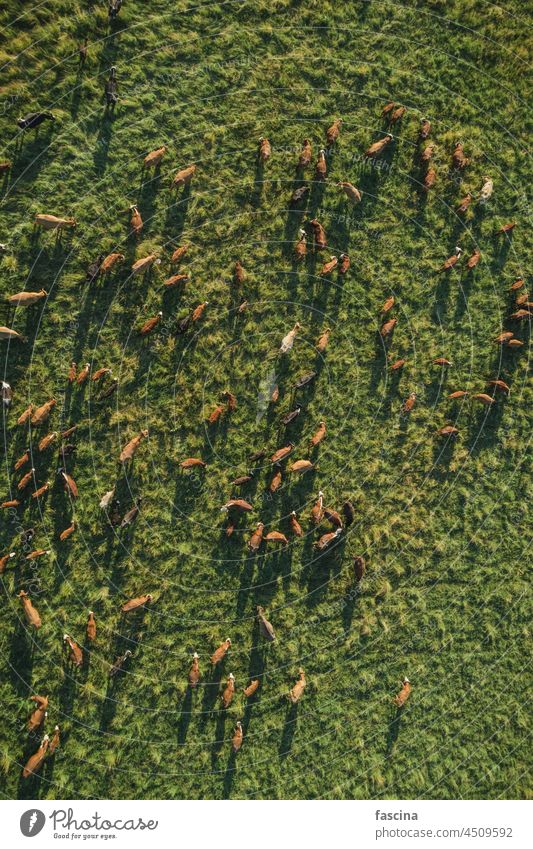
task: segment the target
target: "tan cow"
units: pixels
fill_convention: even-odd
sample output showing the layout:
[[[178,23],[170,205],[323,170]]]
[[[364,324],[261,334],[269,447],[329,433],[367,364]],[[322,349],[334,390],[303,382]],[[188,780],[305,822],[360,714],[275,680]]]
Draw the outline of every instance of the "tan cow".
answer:
[[[292,688],[289,693],[289,699],[292,704],[296,704],[300,699],[306,687],[306,680],[304,671],[301,667],[299,671],[299,676],[296,682]]]
[[[139,434],[139,435],[130,440],[122,450],[118,460],[122,463],[126,463],[133,458],[139,446],[143,439],[147,438],[149,433],[147,429],[143,429]]]
[[[18,595],[21,600],[25,617],[28,625],[36,629],[36,630],[40,628],[42,624],[41,618],[37,610],[34,606],[28,595],[25,591],[21,590]]]
[[[22,771],[22,776],[24,779],[29,777],[30,775],[35,774],[39,771],[45,759],[49,745],[49,737],[46,733],[38,749],[28,760]]]

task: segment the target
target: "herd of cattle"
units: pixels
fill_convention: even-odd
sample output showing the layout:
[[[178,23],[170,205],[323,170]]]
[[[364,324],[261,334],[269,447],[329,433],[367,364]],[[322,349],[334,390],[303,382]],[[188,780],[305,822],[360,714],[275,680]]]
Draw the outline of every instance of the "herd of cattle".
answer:
[[[0,506],[22,515],[28,502],[43,499],[53,484],[36,480],[32,454],[58,449],[57,484],[63,488],[72,506],[79,496],[77,484],[67,468],[77,446],[72,442],[78,425],[47,431],[57,401],[52,397],[38,406],[30,405],[18,415],[16,426],[28,430],[28,447],[14,463],[15,478],[10,495]],[[287,439],[271,453],[263,450],[250,454],[250,464],[266,459],[271,471],[266,488],[274,494],[288,475],[300,475],[315,469],[314,457],[327,434],[326,421],[319,422],[308,444],[308,457],[298,457],[299,447]],[[332,550],[355,518],[354,506],[348,500],[337,509],[325,505],[323,492],[319,491],[308,515],[312,527],[331,526],[314,541],[318,553]],[[41,741],[24,766],[22,776],[35,775],[60,744],[60,730],[57,724],[52,735],[43,734],[49,706],[48,697],[36,694],[30,697],[35,704],[27,725],[31,736]],[[288,545],[291,539],[305,535],[296,512],[289,513],[285,530],[267,530],[260,520],[249,533],[247,545],[252,556],[268,545]],[[515,329],[502,331],[494,342],[511,350],[521,348],[525,342],[515,335],[516,324],[531,320],[533,304],[523,292],[524,281],[521,277],[510,286],[517,307],[509,318]],[[324,224],[312,217],[300,231],[294,249],[294,262],[302,262],[311,250],[318,256],[329,247]],[[430,192],[438,181],[432,161],[436,146],[430,139],[432,128],[428,119],[422,119],[418,134],[418,153],[422,171],[421,192]],[[63,634],[66,662],[75,669],[84,666],[98,634],[95,616],[91,610],[86,623],[84,647],[69,634]],[[79,386],[89,380],[102,385],[100,400],[111,396],[119,386],[108,365],[92,372],[89,362],[79,370],[74,361],[64,379]],[[113,486],[99,501],[110,527],[126,527],[135,521],[140,511],[141,499],[123,514]],[[336,144],[343,127],[339,118],[326,130],[324,147],[318,151],[312,180],[328,184],[328,150]],[[231,537],[240,520],[255,509],[245,497],[232,497],[219,509],[225,514],[224,533]],[[509,395],[511,387],[496,374],[471,398],[489,408]],[[126,258],[122,253],[100,254],[88,267],[86,278],[89,285],[110,274]],[[183,286],[189,275],[181,269],[189,246],[181,245],[168,257],[171,274],[163,282],[164,287]],[[487,204],[494,190],[492,178],[485,176],[476,199],[470,192],[459,200],[455,211],[462,216],[472,204]],[[389,316],[396,303],[391,295],[382,306],[379,334],[387,350],[399,319]],[[320,267],[320,278],[327,280],[334,272],[342,278],[351,268],[347,253],[332,254]],[[77,226],[76,219],[38,213],[34,225],[57,233]],[[47,299],[46,290],[10,294],[6,300],[14,310],[32,307]],[[41,615],[28,593],[22,588],[18,594],[27,626],[36,632],[42,625]],[[208,417],[209,427],[236,410],[237,397],[227,390]],[[384,132],[364,153],[371,162],[387,155],[394,139],[392,132]],[[154,600],[149,592],[124,603],[120,610],[124,617],[142,615]],[[121,467],[130,464],[149,432],[143,429],[124,446],[118,458]],[[28,132],[55,118],[51,112],[33,112],[17,120],[21,132]],[[305,138],[295,166],[301,178],[314,165],[311,141]],[[383,109],[382,116],[389,130],[404,119],[406,107],[391,101]],[[450,168],[459,175],[471,163],[459,141],[450,152]],[[191,185],[198,168],[193,163],[177,171],[170,186],[175,190]],[[346,179],[334,184],[351,206],[364,200],[362,191]],[[112,68],[104,89],[105,104],[113,109],[119,98],[116,68]],[[178,325],[177,333],[184,333],[201,320],[209,301],[197,305]],[[133,262],[132,275],[144,275],[163,260],[154,252]],[[269,643],[276,639],[275,629],[259,605],[256,612],[260,636]],[[288,357],[302,327],[298,321],[280,341],[279,358]],[[221,710],[226,710],[233,702],[236,678],[229,672],[220,694]],[[292,704],[298,703],[306,688],[306,674],[302,668],[287,695]],[[168,151],[164,145],[144,157],[144,169],[159,169]],[[213,669],[224,663],[233,641],[227,637],[209,658]],[[128,649],[110,664],[109,677],[114,678],[124,672],[133,653]],[[202,677],[199,656],[195,651],[188,674],[188,687],[197,689]],[[262,168],[267,166],[274,152],[268,138],[260,138],[257,156]],[[130,207],[131,236],[138,237],[145,226],[138,206]],[[233,269],[234,284],[242,295],[248,274],[239,259]],[[155,332],[164,316],[161,310],[138,328],[143,337]],[[26,341],[13,327],[1,326],[0,337],[10,345]],[[204,469],[208,464],[200,457],[186,457],[180,463],[181,470]],[[411,685],[407,677],[393,701],[400,710],[410,695]],[[356,556],[353,565],[354,583],[363,581],[366,566],[364,557]],[[462,261],[459,246],[438,270],[448,273]],[[311,188],[307,182],[295,189],[290,199],[292,207],[302,202]],[[2,381],[2,400],[6,415],[15,397],[9,383]],[[317,352],[325,357],[331,331],[324,328],[315,344]],[[243,724],[238,721],[230,743],[235,753],[243,744]],[[437,435],[447,439],[458,437],[459,429],[447,422],[438,428]],[[253,699],[263,682],[254,677],[243,691],[246,700]],[[11,551],[0,558],[0,575],[16,562],[17,552]],[[280,420],[284,428],[305,412],[300,404]],[[416,404],[416,393],[410,392],[402,405],[402,415],[408,416]],[[74,518],[57,536],[61,544],[77,531]],[[317,372],[302,375],[295,385],[299,389],[320,378]],[[36,561],[50,551],[37,547],[24,555],[26,561]],[[477,248],[465,262],[469,274],[482,258]],[[254,472],[231,481],[234,489],[246,488]],[[389,368],[396,373],[406,365],[407,359],[389,359]],[[451,400],[467,398],[468,391],[459,387],[448,395]],[[496,232],[507,239],[516,224],[510,221]],[[437,368],[451,368],[452,362],[445,356],[433,360]],[[117,16],[122,0],[113,0],[109,5],[110,18]],[[280,395],[280,386],[273,386],[268,403],[275,405]],[[29,528],[22,536],[27,549],[36,532]],[[86,61],[88,42],[80,46],[80,63]],[[249,302],[243,297],[238,312],[245,312]],[[11,162],[0,162],[0,171],[8,172]],[[31,436],[41,427],[46,431],[37,440]]]

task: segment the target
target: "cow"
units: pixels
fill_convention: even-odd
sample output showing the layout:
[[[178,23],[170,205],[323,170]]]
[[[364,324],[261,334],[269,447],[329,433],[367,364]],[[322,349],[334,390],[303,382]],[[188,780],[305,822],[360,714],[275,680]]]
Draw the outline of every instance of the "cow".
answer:
[[[401,411],[404,415],[410,413],[414,407],[416,402],[417,396],[415,392],[411,392],[407,398],[403,403],[401,407]]]
[[[137,237],[140,236],[143,229],[143,222],[142,217],[139,211],[137,206],[133,205],[130,208],[130,225],[132,233]]]
[[[121,529],[130,525],[134,522],[138,515],[140,511],[141,498],[139,498],[134,506],[128,511],[126,513],[122,519],[120,525]]]
[[[153,600],[152,594],[147,594],[131,599],[124,603],[121,607],[121,613],[125,614],[126,613],[133,612],[142,608],[146,608]]]
[[[122,672],[127,661],[132,655],[131,650],[126,650],[123,655],[119,655],[116,659],[113,664],[110,668],[108,673],[109,677],[115,677],[118,673]]]
[[[336,528],[342,528],[343,526],[342,518],[338,512],[330,508],[324,507],[324,517]]]
[[[302,261],[305,257],[307,252],[306,235],[305,230],[301,229],[299,231],[299,238],[295,245],[294,249],[294,253],[296,261]]]
[[[261,545],[263,537],[264,524],[261,522],[259,522],[256,527],[249,540],[247,544],[249,550],[254,553],[258,551]]]
[[[429,137],[431,130],[431,125],[430,121],[426,118],[421,119],[419,131],[419,140],[425,140]]]
[[[481,403],[486,406],[491,406],[495,403],[495,399],[491,396],[486,393],[476,393],[472,395],[473,399]]]
[[[320,182],[325,180],[327,175],[327,170],[326,153],[324,149],[321,149],[318,156],[315,167],[315,180]]]
[[[451,269],[456,265],[460,258],[462,250],[458,245],[455,248],[454,254],[447,258],[440,268],[438,269],[440,272],[447,271]]]
[[[211,657],[211,664],[214,666],[218,665],[225,657],[232,643],[231,638],[226,638],[224,642],[220,644]]]
[[[134,456],[142,440],[148,437],[149,433],[148,429],[142,429],[139,435],[131,439],[122,450],[119,457],[119,462],[123,463],[123,464],[131,460]]]
[[[161,261],[156,253],[152,253],[135,261],[131,267],[132,275],[136,275],[147,274],[151,270],[154,265],[159,265]]]
[[[392,134],[388,133],[385,137],[375,142],[366,150],[364,155],[368,158],[377,158],[385,149],[390,143],[393,139]]]
[[[380,313],[384,314],[390,311],[394,305],[395,303],[395,298],[394,296],[390,296],[390,297],[386,299],[381,308]]]
[[[332,146],[337,140],[339,136],[341,127],[343,123],[342,119],[335,119],[332,125],[327,129],[326,134],[326,140],[328,146]]]
[[[350,257],[344,253],[339,254],[338,276],[344,276],[350,268],[351,261],[350,263]]]
[[[106,108],[109,107],[113,110],[118,100],[118,83],[116,75],[116,67],[112,66],[110,69],[110,74],[104,85],[104,95],[106,102]],[[121,0],[112,0],[112,2],[121,2]]]
[[[316,350],[320,353],[324,353],[328,344],[331,332],[330,328],[326,328],[322,333],[318,339],[315,346]]]
[[[97,630],[96,622],[94,614],[91,609],[88,613],[88,617],[86,625],[86,637],[89,642],[94,642],[96,638]]]
[[[481,256],[480,250],[476,248],[468,259],[466,263],[466,267],[470,270],[477,266]]]
[[[27,339],[16,331],[12,329],[5,326],[0,326],[0,340],[18,340],[25,343]]]
[[[289,541],[286,536],[282,533],[278,531],[272,531],[267,533],[264,538],[266,542],[274,542],[278,543],[279,542],[283,544],[283,545],[287,545]]]
[[[436,172],[434,168],[429,167],[426,172],[423,181],[423,187],[424,191],[428,192],[435,185],[437,176]]]
[[[32,695],[29,699],[34,702],[36,706],[30,715],[27,724],[27,728],[30,733],[37,732],[43,726],[47,714],[47,710],[49,702],[49,696]]]
[[[356,556],[353,563],[354,573],[354,578],[356,583],[358,583],[363,579],[365,572],[366,568],[366,564],[365,559],[361,556]]]
[[[338,258],[333,255],[328,262],[324,263],[320,271],[320,277],[327,277],[334,271],[338,264]]]
[[[322,442],[326,435],[327,431],[325,422],[321,421],[317,430],[314,434],[310,439],[309,444],[309,448],[311,449],[316,447]]]
[[[23,117],[19,117],[17,120],[17,126],[23,130],[38,128],[46,120],[55,121],[55,117],[54,114],[48,111],[43,111],[41,112],[35,112],[29,113]]]
[[[513,231],[517,224],[517,222],[510,222],[505,224],[497,230],[497,234],[503,234],[505,235]]]
[[[340,181],[335,185],[342,190],[349,201],[353,204],[361,202],[362,198],[361,192],[351,183],[347,181]]]
[[[260,678],[256,678],[251,680],[250,684],[247,687],[243,689],[243,693],[245,698],[249,698],[253,696],[258,689],[260,685]]]
[[[2,380],[0,386],[0,390],[2,405],[5,409],[9,408],[11,404],[13,395],[12,390],[10,384]]]
[[[192,312],[190,317],[190,321],[194,323],[199,320],[200,320],[203,315],[204,311],[206,307],[209,303],[208,301],[204,301],[204,302],[198,305]]]
[[[401,120],[406,112],[406,107],[402,106],[398,106],[390,115],[389,123],[394,124]]]
[[[275,641],[276,637],[274,629],[271,623],[266,619],[263,606],[258,605],[256,609],[259,626],[259,630],[261,634],[267,641],[271,642]]]
[[[158,311],[157,315],[145,321],[139,330],[139,334],[143,336],[149,335],[155,328],[160,322],[163,316],[163,311]]]
[[[352,503],[348,500],[343,503],[342,509],[345,520],[345,523],[347,527],[351,525],[355,518],[355,509]]]
[[[312,156],[312,148],[309,139],[305,138],[303,141],[301,150],[298,161],[298,168],[302,169],[306,167],[310,164]]]
[[[244,268],[240,260],[237,260],[234,267],[233,276],[233,282],[237,285],[242,285],[245,281],[247,276]]]
[[[58,431],[56,429],[53,433],[49,433],[40,440],[38,445],[39,451],[44,451],[52,445],[56,440],[59,435]]]
[[[105,258],[105,254],[99,254],[96,260],[90,263],[87,269],[86,273],[85,282],[89,283],[93,282],[100,276],[102,269],[102,264]]]
[[[397,323],[397,319],[394,318],[387,321],[381,326],[380,331],[380,335],[382,339],[386,339],[391,336]]]
[[[451,367],[453,364],[450,360],[444,357],[439,357],[433,360],[433,364],[436,365],[444,367]]]
[[[467,210],[471,203],[472,199],[472,195],[469,191],[461,200],[459,204],[456,209],[457,214],[464,214]]]
[[[468,391],[462,390],[458,390],[449,394],[448,397],[449,400],[457,400],[466,398],[469,394]]]
[[[163,284],[165,287],[170,288],[183,284],[189,280],[189,275],[185,273],[180,273],[171,276],[164,281]]]
[[[433,156],[435,149],[435,144],[430,144],[424,148],[420,155],[420,158],[423,163],[428,163]]]
[[[21,590],[18,594],[19,597],[23,606],[23,611],[28,625],[37,630],[42,626],[42,620],[37,610],[34,606],[28,595],[25,591]]]
[[[437,435],[445,437],[457,437],[459,434],[459,430],[454,426],[450,425],[446,425],[441,428],[437,431]]]
[[[55,231],[59,234],[64,229],[68,228],[72,229],[76,227],[77,223],[75,218],[63,218],[47,214],[36,214],[34,221],[35,226],[41,227],[45,230],[51,230]]]
[[[402,687],[398,694],[394,697],[393,702],[396,707],[400,709],[403,708],[410,695],[412,687],[408,678],[404,678],[402,682]]]
[[[297,333],[301,326],[297,321],[292,330],[288,332],[282,340],[279,351],[280,354],[286,354],[292,349]]]
[[[35,775],[40,769],[45,759],[49,745],[49,736],[45,734],[37,751],[29,758],[24,767],[22,773],[22,778],[26,779],[31,775]]]
[[[273,493],[277,491],[280,487],[282,483],[282,474],[281,469],[278,468],[274,473],[268,488],[269,492]]]
[[[20,292],[11,296],[7,296],[7,302],[11,305],[15,306],[28,307],[37,303],[48,295],[44,288],[43,288],[35,292]]]
[[[294,443],[290,442],[287,445],[279,449],[272,455],[270,459],[272,464],[279,464],[284,460],[291,454],[295,447]]]
[[[73,498],[77,498],[79,494],[77,486],[75,481],[69,474],[65,472],[64,468],[59,468],[57,472],[58,477],[62,479],[64,487],[65,492],[69,494]]]
[[[118,264],[124,261],[126,255],[116,252],[114,252],[104,257],[105,258],[101,261],[100,268],[100,273],[105,274],[110,271]]]
[[[483,205],[487,203],[490,199],[492,195],[494,185],[493,181],[490,177],[484,176],[482,177],[483,185],[480,191],[479,199],[479,203]]]
[[[492,386],[508,395],[509,395],[511,390],[509,385],[504,381],[500,379],[494,379],[487,381],[487,385]]]
[[[108,15],[111,20],[114,20],[118,15],[122,6],[122,0],[109,0],[108,5]]]
[[[261,137],[259,140],[258,159],[261,164],[265,164],[271,156],[271,145],[268,139]]]
[[[66,633],[63,636],[63,640],[64,644],[67,644],[70,650],[68,657],[69,662],[78,668],[82,666],[84,657],[82,649],[76,641]]]
[[[211,413],[206,421],[211,425],[217,423],[219,419],[223,416],[226,411],[226,406],[221,404],[216,407]]]
[[[8,554],[4,555],[0,558],[0,575],[4,574],[4,573],[9,562],[12,558],[16,556],[16,552],[9,552]]]
[[[196,165],[193,164],[181,170],[176,173],[170,185],[170,190],[188,186],[195,174],[197,169]]]
[[[85,383],[88,378],[90,371],[90,363],[86,363],[84,367],[82,368],[77,376],[76,381],[78,385]]]
[[[322,250],[326,248],[327,244],[327,239],[324,227],[320,223],[316,218],[312,218],[309,222],[313,232],[314,242],[315,246],[315,250]]]
[[[188,250],[189,245],[183,245],[185,246],[180,246],[174,250],[171,256],[170,261],[171,263],[176,265],[179,264],[186,254]]]
[[[324,514],[323,501],[323,492],[320,490],[318,494],[318,497],[311,511],[311,517],[314,524],[318,525],[322,520]]]
[[[198,467],[205,468],[208,464],[199,458],[188,458],[180,462],[179,468],[186,470]]]
[[[59,534],[59,541],[65,541],[75,532],[76,528],[76,523],[72,522],[70,525]]]
[[[316,467],[311,461],[307,460],[297,460],[288,468],[288,472],[293,473],[304,473],[312,470]]]
[[[143,160],[143,168],[155,168],[159,166],[167,150],[166,145],[152,151],[145,156]]]
[[[194,652],[191,665],[188,674],[188,684],[191,689],[195,689],[197,686],[201,676],[199,666],[199,656],[197,652]]]
[[[295,536],[299,537],[303,536],[303,530],[299,523],[297,519],[296,512],[292,511],[289,518],[291,529]]]
[[[306,681],[304,669],[300,668],[299,671],[299,676],[296,682],[289,692],[289,700],[293,705],[297,703],[300,699],[305,689],[306,685]]]
[[[52,410],[56,404],[56,399],[52,398],[36,409],[31,416],[31,424],[35,426],[39,426],[43,424],[49,417]]]
[[[30,450],[28,447],[23,454],[17,459],[14,465],[14,470],[17,471],[25,465],[30,459]]]
[[[236,510],[242,512],[250,512],[254,509],[251,504],[243,499],[231,499],[220,508],[221,512],[228,512],[231,510]]]
[[[233,674],[229,673],[227,680],[226,685],[221,695],[221,704],[223,709],[226,710],[230,705],[233,699],[235,691],[235,679]]]
[[[238,720],[232,737],[232,752],[237,753],[240,749],[242,745],[243,739],[243,734],[242,723]]]
[[[51,742],[50,740],[49,751],[48,753],[51,758],[53,756],[60,745],[60,727],[56,724],[54,728],[54,732]]]

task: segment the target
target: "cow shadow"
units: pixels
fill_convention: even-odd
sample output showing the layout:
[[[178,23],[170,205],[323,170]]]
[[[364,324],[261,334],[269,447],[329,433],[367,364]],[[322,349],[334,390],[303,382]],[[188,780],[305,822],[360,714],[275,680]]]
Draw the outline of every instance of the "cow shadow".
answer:
[[[290,753],[297,728],[298,702],[294,704],[289,702],[289,705],[286,713],[284,725],[278,750],[278,755],[281,760],[285,759]]]

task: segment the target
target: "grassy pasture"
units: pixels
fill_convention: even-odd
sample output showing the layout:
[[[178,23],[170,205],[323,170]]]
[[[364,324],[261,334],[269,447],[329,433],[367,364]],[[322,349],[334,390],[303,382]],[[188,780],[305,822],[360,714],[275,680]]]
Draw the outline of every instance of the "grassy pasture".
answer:
[[[59,0],[27,6],[7,0],[0,15],[0,158],[14,162],[2,180],[0,286],[3,295],[46,288],[47,300],[28,310],[5,310],[1,320],[27,337],[27,343],[1,342],[1,375],[13,386],[13,406],[3,420],[2,500],[16,497],[15,461],[30,444],[37,483],[54,483],[45,499],[0,514],[0,553],[18,552],[1,579],[0,678],[4,721],[0,733],[0,790],[8,798],[523,798],[531,796],[531,738],[527,693],[531,669],[531,595],[528,581],[531,403],[527,325],[512,324],[511,282],[528,271],[528,20],[522,3],[498,6],[471,0],[392,3],[254,2],[202,3],[126,0],[118,20],[110,27],[105,4]],[[255,506],[228,541],[219,507],[234,493],[230,481],[249,470],[249,453],[295,441],[295,458],[308,457],[308,440],[323,418],[329,433],[316,453],[318,468],[269,495],[270,466],[265,462],[242,494]],[[21,764],[36,745],[24,730],[31,693],[50,694],[48,732],[57,721],[63,733],[62,747],[36,780],[20,781]],[[335,116],[344,118],[340,139],[328,155],[328,182],[312,188],[300,212],[288,207],[301,141],[309,137],[316,155]],[[349,252],[352,265],[345,279],[320,280],[321,256],[295,267],[291,252],[301,223],[316,215],[327,229],[328,253]],[[319,488],[332,508],[351,498],[357,518],[334,551],[319,556],[309,514]],[[77,423],[76,452],[68,467],[81,493],[73,503],[55,483],[57,448],[38,452],[39,435]],[[250,556],[245,543],[257,521],[286,532],[294,508],[306,532],[287,547]],[[384,129],[380,109],[391,99],[408,107],[393,144],[377,167],[361,155]],[[111,368],[120,381],[117,394],[102,404],[98,384],[67,385],[70,361]],[[426,199],[421,192],[417,137],[420,117],[432,119],[437,184]],[[88,608],[98,617],[98,638],[81,672],[66,666],[61,641],[65,630],[82,644]],[[220,673],[236,675],[237,695],[226,715],[218,707],[219,678],[210,676],[208,656],[227,635],[234,643]],[[131,529],[111,530],[97,504],[114,483],[124,512],[142,495],[142,513]],[[486,379],[500,376],[512,389],[491,408],[446,399],[454,389],[484,392]],[[31,432],[14,424],[24,407],[57,398],[49,427]],[[107,279],[85,285],[85,268],[97,255],[114,249],[127,258]],[[77,230],[62,237],[32,231],[37,212],[77,217]],[[182,268],[191,276],[184,289],[164,291],[171,251],[180,244],[191,245]],[[483,255],[477,269],[436,273],[456,245]],[[494,196],[484,209],[474,203],[462,219],[454,209],[467,190],[478,194],[485,174],[494,178]],[[25,629],[16,592],[30,589],[44,621],[36,636]],[[19,137],[15,118],[35,108],[53,110],[57,121]],[[305,410],[285,432],[278,419],[292,408],[294,381],[314,369],[319,377],[296,395]],[[398,324],[387,350],[379,340],[380,306],[393,294]],[[156,597],[151,611],[126,622],[117,611],[125,599],[146,592]],[[205,422],[225,388],[238,395],[237,411],[214,428]],[[117,67],[121,98],[113,114],[105,114],[101,91],[112,64]],[[146,426],[149,436],[126,471],[116,462],[124,444]],[[261,641],[254,618],[255,605],[263,604],[278,636],[271,647]],[[241,317],[231,271],[239,258],[249,273],[241,292],[251,305]],[[109,687],[108,664],[129,647],[134,653],[126,675]],[[19,533],[35,527],[34,547],[52,551],[34,563],[24,560]],[[173,173],[194,161],[199,169],[189,190],[168,190]],[[163,260],[150,276],[131,277],[131,263],[154,250]],[[460,177],[450,172],[450,151],[459,138],[472,161]],[[184,336],[175,334],[179,319],[207,299],[204,318]],[[406,674],[414,685],[411,700],[399,717],[390,702]],[[142,156],[164,143],[169,147],[159,172],[142,172]],[[302,665],[309,685],[296,710],[285,699]],[[493,339],[508,326],[526,343],[519,352],[498,348]],[[364,192],[362,204],[352,208],[334,185],[345,178]],[[186,685],[191,654],[199,652],[203,684],[192,694]],[[136,203],[146,224],[140,239],[130,237],[127,207]],[[303,327],[289,356],[277,356],[281,339],[297,320]],[[251,676],[262,675],[261,694],[247,706],[241,692]],[[368,573],[355,591],[351,566],[355,554],[365,555]],[[209,464],[204,472],[180,473],[179,460],[199,455]],[[236,720],[243,720],[246,741],[235,759],[229,751]],[[259,137],[268,136],[274,153],[263,170],[256,163]],[[435,430],[455,422],[461,433],[454,445],[436,439]],[[261,398],[275,375],[281,400],[265,410]],[[164,321],[146,340],[136,331],[161,309]],[[325,326],[333,330],[327,353],[318,357],[313,345]],[[413,390],[418,402],[409,418],[400,416],[400,405]],[[76,49],[89,36],[88,62],[80,69]],[[516,219],[512,239],[494,236],[498,227]],[[78,531],[63,544],[57,537],[74,517]],[[386,364],[401,356],[409,361],[403,372],[391,373]],[[431,365],[441,355],[454,362],[448,371]]]

